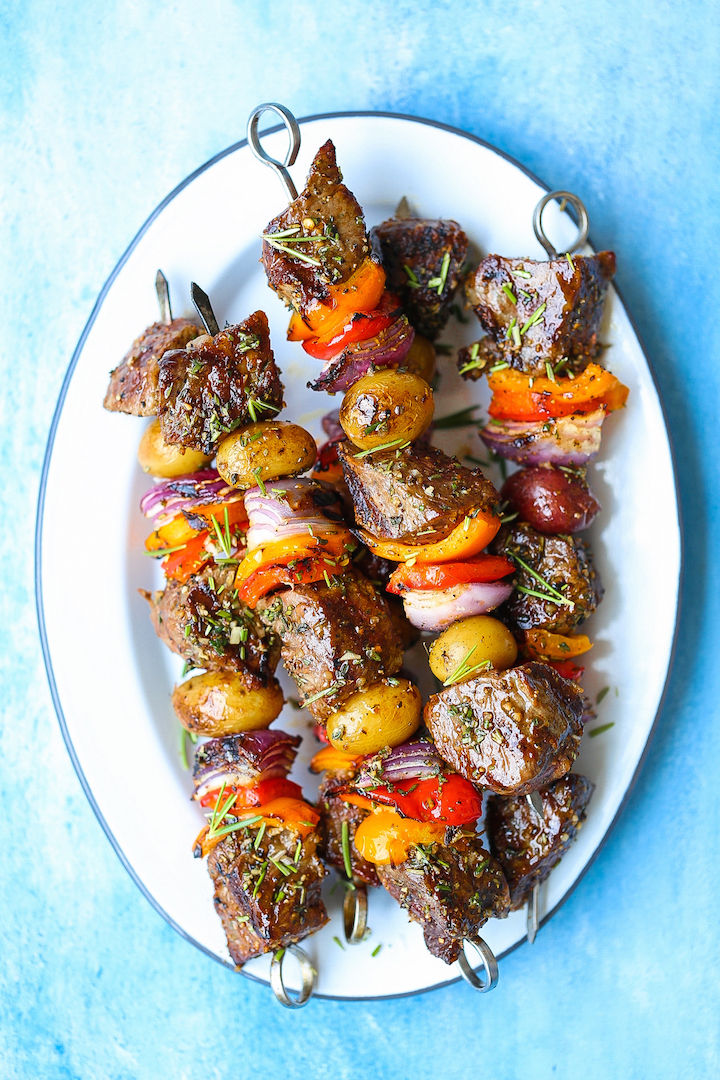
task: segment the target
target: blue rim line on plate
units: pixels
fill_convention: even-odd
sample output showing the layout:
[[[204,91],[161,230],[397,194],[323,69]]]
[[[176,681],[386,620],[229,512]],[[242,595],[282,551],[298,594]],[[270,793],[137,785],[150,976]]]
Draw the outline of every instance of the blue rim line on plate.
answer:
[[[35,534],[35,583],[36,607],[42,651],[53,702],[67,750],[84,792],[102,829],[125,869],[149,903],[178,934],[206,955],[225,967],[236,970],[234,965],[218,956],[182,929],[160,905],[135,872],[100,811],[82,769],[70,737],[57,688],[47,639],[42,592],[42,531],[47,480],[56,433],[69,385],[88,336],[103,303],[118,274],[149,227],[182,190],[219,161],[247,145],[247,139],[242,139],[223,150],[192,172],[164,198],[143,224],[114,268],[101,290],[75,349],[63,381],[48,437],[40,482]],[[668,439],[678,513],[680,552],[680,566],[673,638],[665,681],[656,713],[638,764],[616,813],[599,843],[575,881],[562,898],[541,920],[540,926],[544,926],[571,896],[595,861],[628,802],[647,757],[663,708],[676,655],[685,562],[685,542],[675,449],[665,407],[654,371],[638,330],[618,288],[614,285],[645,359],[658,399]],[[349,117],[380,117],[408,121],[443,130],[484,147],[512,164],[548,193],[550,188],[530,170],[507,153],[478,137],[442,122],[391,112],[348,111],[309,115],[298,120],[298,124]],[[429,987],[392,995],[355,997],[323,994],[312,995],[317,999],[343,1001],[378,1001],[416,996],[459,983],[463,977],[458,976]],[[496,957],[503,959],[528,940],[524,937]],[[270,985],[265,979],[240,969],[243,976],[264,986]],[[263,135],[282,130],[283,124],[266,129]]]

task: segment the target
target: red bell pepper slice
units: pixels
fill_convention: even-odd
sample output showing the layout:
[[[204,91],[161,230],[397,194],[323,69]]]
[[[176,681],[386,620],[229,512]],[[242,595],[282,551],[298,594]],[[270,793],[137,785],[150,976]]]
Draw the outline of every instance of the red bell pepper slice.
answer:
[[[376,336],[383,330],[390,326],[394,320],[394,316],[375,312],[370,313],[364,312],[356,312],[352,314],[341,330],[328,340],[320,339],[309,340],[302,343],[303,350],[314,358],[323,361],[327,361],[341,352],[348,345],[354,342],[367,340]]]
[[[458,825],[467,824],[478,819],[482,812],[482,799],[470,781],[456,774],[434,777],[424,780],[404,780],[394,784],[392,788],[380,786],[363,792],[372,801],[395,807],[401,814],[418,821]]]
[[[515,572],[516,568],[511,561],[501,556],[482,554],[472,559],[445,563],[416,564],[411,567],[405,564],[400,565],[392,574],[386,587],[388,592],[400,595],[407,590],[444,590],[460,584],[479,582],[491,582]]]
[[[235,793],[236,798],[232,808],[241,809],[248,807],[261,806],[279,797],[285,797],[302,799],[302,789],[298,784],[281,777],[277,777],[264,780],[253,786],[227,786],[223,796],[223,804],[230,794]],[[218,789],[213,789],[205,794],[200,800],[200,805],[206,807],[215,806],[218,800]]]

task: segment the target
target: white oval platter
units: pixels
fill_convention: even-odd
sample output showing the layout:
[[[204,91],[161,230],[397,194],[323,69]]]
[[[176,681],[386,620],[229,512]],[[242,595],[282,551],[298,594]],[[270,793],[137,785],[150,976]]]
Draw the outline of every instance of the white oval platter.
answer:
[[[168,699],[182,665],[156,638],[138,589],[159,586],[159,571],[142,553],[148,526],[137,506],[149,482],[136,465],[136,449],[145,421],[102,410],[108,373],[143,328],[157,318],[153,279],[159,266],[168,277],[175,314],[190,313],[190,281],[197,281],[211,297],[220,324],[238,322],[260,307],[269,315],[272,340],[286,388],[286,417],[304,424],[321,441],[320,417],[340,402],[305,388],[316,363],[285,339],[287,311],[267,287],[259,262],[259,232],[286,204],[281,185],[242,142],[203,166],[168,197],[139,232],[99,297],[66,376],[49,439],[41,487],[37,535],[37,592],[40,627],[51,690],[69,751],[94,810],[122,861],[151,903],[180,933],[217,960],[230,963],[205,864],[192,858],[191,846],[204,818],[189,798],[193,786],[179,756],[179,726]],[[679,596],[681,550],[676,489],[668,435],[652,373],[622,302],[612,289],[602,333],[606,363],[630,389],[628,408],[606,421],[600,460],[591,468],[591,483],[604,509],[589,534],[607,593],[588,629],[595,642],[584,681],[591,700],[608,685],[595,725],[615,725],[595,738],[586,737],[575,768],[597,784],[585,825],[577,841],[541,889],[541,918],[548,919],[575,886],[610,829],[638,772],[659,709],[671,659]],[[292,173],[300,189],[313,154],[326,139],[333,138],[345,180],[364,208],[369,226],[389,217],[403,194],[423,217],[450,217],[461,223],[478,252],[544,258],[531,227],[533,208],[546,189],[519,165],[477,138],[435,123],[387,114],[344,114],[314,117],[301,123],[302,149]],[[341,893],[331,872],[324,891],[332,919],[328,926],[302,944],[319,972],[317,994],[337,998],[380,998],[420,992],[457,980],[459,973],[425,951],[421,931],[383,890],[370,890],[370,937],[360,945],[342,950]],[[445,415],[481,399],[480,385],[462,383],[451,357],[441,360],[436,416]],[[314,748],[308,715],[287,704],[276,726],[307,735],[292,775],[312,794],[316,783],[306,766]],[[525,939],[525,915],[520,912],[485,925],[484,936],[499,958]],[[443,449],[486,457],[474,428],[437,433]],[[545,227],[561,251],[575,228],[553,202],[548,208]],[[472,313],[467,324],[452,321],[441,340],[457,347],[479,336]],[[243,973],[268,983],[268,957],[247,964]],[[285,132],[267,135],[264,145],[275,158],[285,154]],[[427,663],[418,647],[406,662],[422,682]],[[284,676],[286,695],[297,693]]]

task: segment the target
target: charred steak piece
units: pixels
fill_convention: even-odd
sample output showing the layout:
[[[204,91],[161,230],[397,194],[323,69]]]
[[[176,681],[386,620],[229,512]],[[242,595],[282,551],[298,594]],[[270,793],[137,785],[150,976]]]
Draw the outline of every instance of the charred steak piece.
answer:
[[[515,560],[518,570],[515,580],[516,587],[503,609],[514,629],[521,631],[537,628],[565,635],[570,634],[594,612],[604,593],[600,577],[595,568],[589,544],[578,536],[564,535],[543,535],[524,522],[517,522],[500,530],[492,545],[493,551]],[[568,603],[556,603],[533,594],[553,595],[547,587],[560,593]],[[518,558],[534,570],[542,582],[521,565]],[[518,591],[519,586],[531,592]]]
[[[404,310],[414,329],[433,341],[443,329],[449,317],[454,296],[460,281],[468,246],[467,236],[456,222],[451,220],[428,220],[410,217],[389,219],[371,230],[370,237],[373,247],[380,250],[387,275],[387,289],[400,295]]]
[[[321,896],[321,883],[327,872],[318,856],[319,834],[314,831],[301,841],[295,830],[281,826],[266,828],[257,847],[258,830],[251,828],[239,830],[221,839],[208,857],[208,869],[215,886],[214,903],[226,934],[230,955],[236,964],[241,965],[251,958],[298,942],[327,923],[328,917]]]
[[[260,601],[256,609],[272,632],[282,640],[282,659],[286,668],[297,684],[301,701],[316,719],[325,720],[349,697],[399,670],[402,662],[402,644],[392,622],[385,600],[370,582],[356,571],[332,577],[330,585],[323,581],[298,586]]]
[[[477,834],[461,830],[446,830],[446,844],[417,845],[413,847],[406,861],[398,865],[381,865],[376,868],[381,883],[409,914],[411,920],[421,923],[427,948],[435,956],[450,964],[458,958],[464,939],[476,939],[482,926],[490,917],[505,917],[509,910],[509,891],[500,864],[485,850]]]
[[[486,830],[493,855],[501,864],[509,885],[512,911],[522,907],[534,885],[544,880],[559,861],[575,838],[585,818],[585,812],[595,785],[585,777],[569,772],[539,792],[543,804],[544,820],[540,819],[524,797],[505,798],[493,795],[488,800],[486,812]]]
[[[582,370],[599,352],[598,336],[608,285],[615,273],[616,262],[614,252],[605,251],[589,257],[576,255],[548,261],[506,258],[488,254],[466,285],[467,295],[483,327],[494,340],[504,359],[513,367],[528,374],[545,375],[547,361],[554,366],[565,359],[565,370]]]
[[[488,335],[470,345],[459,349],[457,357],[457,367],[462,379],[473,381],[478,380],[486,373],[487,369],[498,363],[505,364],[504,358],[502,353],[492,338]]]
[[[397,449],[391,448],[360,457],[356,448],[348,441],[337,445],[347,485],[354,504],[357,525],[378,539],[399,541],[409,544],[431,544],[445,539],[462,520],[474,510],[492,513],[499,500],[494,487],[479,471],[465,468],[455,459],[428,445],[416,443]]]
[[[248,689],[263,688],[271,680],[279,658],[279,640],[271,634],[258,616],[235,596],[234,584],[235,566],[212,565],[193,575],[184,583],[168,580],[166,588],[153,594],[141,592],[150,604],[152,620],[158,635],[170,649],[195,667],[215,671],[233,672],[242,676]]]
[[[222,437],[242,424],[276,415],[283,406],[283,388],[270,344],[267,316],[258,310],[242,323],[228,327],[212,338],[208,334],[198,338],[184,350],[165,353],[159,364],[158,390],[160,398],[159,418],[165,441],[209,454],[213,453]]]
[[[265,230],[266,234],[286,233],[275,241],[286,249],[282,250],[263,240],[262,260],[270,286],[286,304],[303,313],[313,301],[326,302],[332,297],[328,287],[347,281],[370,252],[362,210],[358,202],[342,181],[342,175],[337,165],[334,144],[329,139],[318,151],[311,165],[305,189],[282,214],[272,220]],[[298,243],[298,238],[315,237],[315,241]]]
[[[583,728],[583,695],[580,686],[564,679],[550,666],[536,661],[515,668],[487,673],[447,688],[429,698],[424,711],[424,719],[440,755],[459,773],[478,785],[500,794],[523,795],[540,788],[568,772],[577,755]]]
[[[158,390],[159,360],[168,351],[183,349],[193,339],[203,332],[191,321],[182,318],[174,320],[169,324],[159,322],[151,325],[135,341],[119,365],[111,373],[109,386],[103,403],[105,409],[140,416],[155,416],[159,413],[160,399]]]
[[[363,882],[371,886],[379,886],[379,881],[375,865],[365,860],[354,846],[354,839],[357,828],[370,811],[345,801],[340,796],[340,791],[347,791],[349,780],[348,774],[328,774],[320,785],[318,796],[318,806],[322,813],[325,841],[323,854],[325,862],[339,869],[345,877],[346,871],[343,844],[343,822],[347,822],[348,846],[353,882]]]

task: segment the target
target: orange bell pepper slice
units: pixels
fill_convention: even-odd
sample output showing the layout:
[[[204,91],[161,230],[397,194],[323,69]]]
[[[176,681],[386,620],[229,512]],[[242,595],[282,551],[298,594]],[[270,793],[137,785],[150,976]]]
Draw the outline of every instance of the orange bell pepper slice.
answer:
[[[357,312],[368,313],[375,310],[385,289],[386,272],[373,258],[367,257],[345,283],[329,287],[331,298],[329,303],[322,303],[317,300],[312,301],[303,313],[293,312],[286,337],[292,341],[304,341],[319,337],[330,339],[342,329],[352,315]]]
[[[369,814],[358,827],[354,839],[355,847],[365,860],[377,865],[400,864],[406,860],[411,846],[419,844],[443,843],[446,825],[420,822],[413,819],[403,818],[394,811],[384,809]]]
[[[334,558],[345,556],[357,546],[352,534],[345,528],[341,528],[337,532],[320,535],[299,535],[280,541],[260,546],[248,552],[238,567],[235,580],[235,587],[240,590],[249,577],[259,570],[276,564],[286,566],[290,563],[312,557]]]
[[[182,514],[178,514],[169,522],[151,534],[145,542],[145,546],[148,551],[158,551],[164,548],[174,548],[186,543],[198,534],[199,530],[192,528]]]
[[[281,563],[263,567],[253,573],[238,589],[238,597],[253,610],[256,606],[259,600],[274,588],[280,585],[309,584],[344,571],[350,560],[346,557],[340,557],[329,562],[323,558],[310,558],[298,560],[292,568]]]
[[[511,368],[502,369],[488,375],[488,383],[494,394],[488,412],[494,418],[521,421],[533,421],[570,415],[574,413],[592,411],[604,405],[609,412],[618,409],[625,405],[629,391],[615,376],[595,363],[589,363],[585,370],[573,379],[558,376],[554,381],[544,377],[531,377]]]
[[[240,811],[231,815],[239,821],[249,818],[256,819],[248,828],[259,828],[264,824],[269,827],[278,827],[280,822],[300,835],[304,839],[315,829],[320,819],[320,813],[303,800],[290,797],[279,797],[259,807]],[[207,824],[197,836],[193,844],[194,853],[199,849],[202,857],[206,857],[224,836],[209,837],[209,827]]]
[[[564,660],[584,654],[591,649],[593,644],[587,635],[582,634],[570,636],[566,636],[547,632],[541,629],[532,629],[525,632],[525,644],[529,653],[537,659]]]
[[[500,528],[500,518],[490,513],[476,512],[474,517],[467,516],[444,540],[435,543],[423,545],[411,545],[392,540],[378,540],[364,530],[359,530],[362,540],[375,555],[392,561],[410,563],[442,563],[469,558],[478,554],[490,543]]]
[[[355,768],[362,760],[362,755],[352,755],[339,750],[329,744],[314,755],[310,763],[311,772],[318,773],[325,771],[344,771]]]

